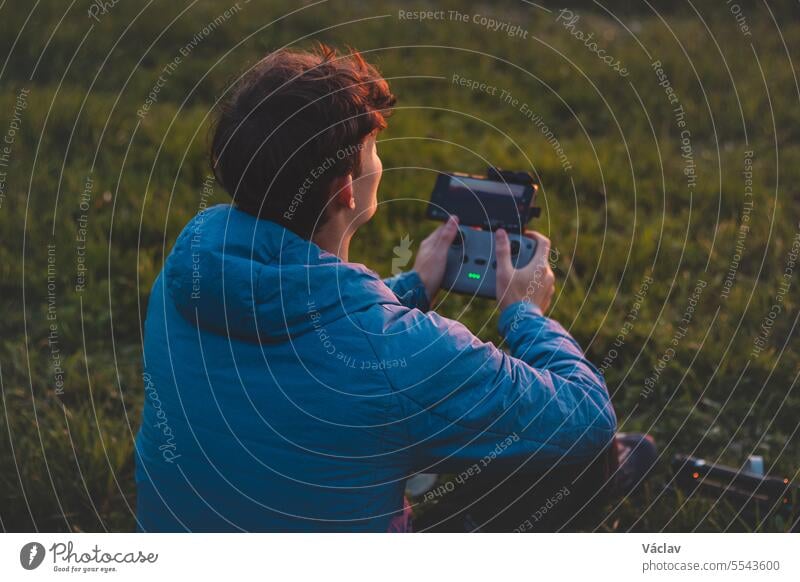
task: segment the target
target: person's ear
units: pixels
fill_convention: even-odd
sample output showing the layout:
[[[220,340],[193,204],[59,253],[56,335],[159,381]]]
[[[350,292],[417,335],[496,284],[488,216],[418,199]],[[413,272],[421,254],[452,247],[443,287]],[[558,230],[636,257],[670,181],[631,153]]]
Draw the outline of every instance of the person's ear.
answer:
[[[356,203],[353,190],[352,178],[350,174],[344,176],[335,178],[333,182],[332,187],[335,193],[334,198],[336,205],[339,206],[348,208],[352,210],[356,208]]]

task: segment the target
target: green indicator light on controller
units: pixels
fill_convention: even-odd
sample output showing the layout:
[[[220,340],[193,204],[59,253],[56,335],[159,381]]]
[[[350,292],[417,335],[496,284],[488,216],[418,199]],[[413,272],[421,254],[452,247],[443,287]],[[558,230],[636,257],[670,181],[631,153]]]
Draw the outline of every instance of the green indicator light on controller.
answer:
[[[481,276],[479,273],[471,272],[467,275],[469,279],[474,279],[478,280],[482,277]]]

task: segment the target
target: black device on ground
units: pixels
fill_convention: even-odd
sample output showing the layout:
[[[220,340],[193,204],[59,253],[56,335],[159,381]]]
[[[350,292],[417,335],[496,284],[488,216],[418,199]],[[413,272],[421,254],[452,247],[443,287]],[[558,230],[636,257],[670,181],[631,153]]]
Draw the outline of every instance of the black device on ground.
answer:
[[[512,262],[515,268],[520,268],[529,263],[536,251],[536,241],[524,235],[525,227],[530,219],[539,216],[539,208],[534,206],[538,187],[529,173],[509,171],[489,166],[486,176],[457,173],[441,173],[438,177],[432,193],[427,215],[429,219],[444,221],[454,214],[459,220],[459,232],[450,248],[442,288],[458,293],[494,298],[496,287],[496,265],[494,231],[502,227],[508,232],[512,251]]]
[[[708,462],[702,459],[686,455],[678,454],[673,457],[672,466],[677,487],[687,492],[709,496],[717,499],[724,498],[748,516],[760,515],[762,518],[772,511],[797,518],[798,486],[791,484],[789,477],[775,477]],[[793,530],[798,530],[798,522],[794,521]]]

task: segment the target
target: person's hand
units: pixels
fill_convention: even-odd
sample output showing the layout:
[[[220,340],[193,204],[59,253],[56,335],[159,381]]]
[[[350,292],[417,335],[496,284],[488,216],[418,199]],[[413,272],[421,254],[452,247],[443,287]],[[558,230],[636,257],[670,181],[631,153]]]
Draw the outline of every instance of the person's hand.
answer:
[[[537,247],[533,258],[527,265],[519,269],[515,269],[512,264],[510,243],[507,233],[500,228],[495,234],[497,267],[496,276],[496,294],[499,306],[501,310],[519,301],[526,301],[531,302],[539,306],[543,312],[548,310],[555,288],[555,277],[549,264],[550,240],[536,231],[527,231],[525,235],[537,240]]]
[[[452,215],[449,220],[440,226],[421,242],[414,264],[413,270],[417,272],[424,285],[428,298],[431,304],[441,285],[446,265],[448,251],[458,231],[458,218]]]

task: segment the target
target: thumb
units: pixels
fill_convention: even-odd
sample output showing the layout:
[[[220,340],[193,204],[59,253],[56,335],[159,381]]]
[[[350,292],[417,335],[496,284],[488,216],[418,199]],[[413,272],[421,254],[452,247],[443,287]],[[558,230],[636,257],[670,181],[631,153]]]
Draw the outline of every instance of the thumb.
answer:
[[[509,274],[513,267],[511,260],[510,242],[507,234],[504,229],[498,229],[495,233],[495,239],[496,247],[495,251],[497,262],[497,269],[498,273]]]
[[[442,246],[449,247],[455,238],[458,231],[458,220],[456,216],[451,216],[446,223],[439,227],[439,241]]]

